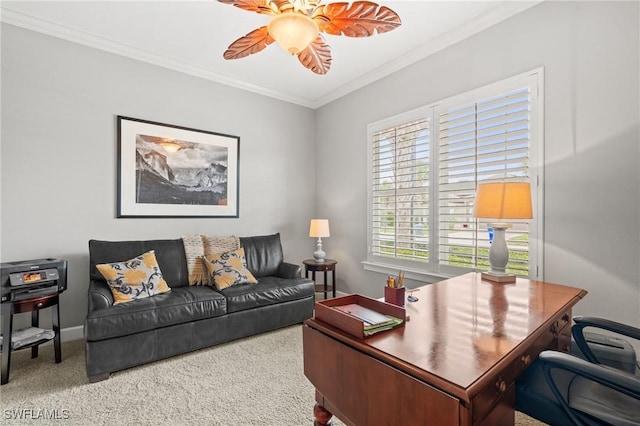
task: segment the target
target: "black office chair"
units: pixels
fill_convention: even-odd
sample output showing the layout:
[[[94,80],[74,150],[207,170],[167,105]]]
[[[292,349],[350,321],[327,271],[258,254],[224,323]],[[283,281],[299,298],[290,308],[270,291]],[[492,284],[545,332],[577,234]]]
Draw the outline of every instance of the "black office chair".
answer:
[[[554,351],[544,351],[516,382],[516,409],[530,416],[553,426],[580,425],[640,425],[640,377],[631,372],[600,363],[584,336],[583,329],[587,327],[596,327],[615,332],[640,341],[640,329],[602,319],[576,317],[572,333],[577,346],[584,351],[585,360],[572,355]]]
[[[633,374],[640,375],[640,369],[635,351],[631,345],[626,340],[610,335],[603,335],[585,332],[585,329],[595,328],[609,331],[621,335],[632,338],[640,342],[640,329],[616,322],[605,319],[593,317],[573,317],[574,324],[571,330],[574,342],[579,350],[578,355],[593,363],[608,365],[629,372]]]

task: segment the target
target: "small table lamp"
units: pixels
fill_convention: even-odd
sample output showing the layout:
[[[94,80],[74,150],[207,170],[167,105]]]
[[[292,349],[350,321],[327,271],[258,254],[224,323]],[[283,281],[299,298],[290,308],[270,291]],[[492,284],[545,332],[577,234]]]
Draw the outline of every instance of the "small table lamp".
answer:
[[[494,238],[489,251],[489,260],[491,267],[491,271],[482,273],[482,279],[500,282],[515,282],[515,275],[506,273],[506,267],[509,257],[509,253],[505,237],[505,231],[512,225],[500,221],[504,219],[532,219],[532,209],[530,184],[522,182],[495,182],[493,183],[481,183],[477,186],[475,205],[475,217],[496,219],[499,221],[490,224],[494,229]]]
[[[330,237],[329,223],[327,219],[312,219],[310,223],[309,234],[310,237],[317,237],[317,248],[313,255],[316,262],[320,263],[324,262],[326,254],[322,249],[322,242],[321,237]]]

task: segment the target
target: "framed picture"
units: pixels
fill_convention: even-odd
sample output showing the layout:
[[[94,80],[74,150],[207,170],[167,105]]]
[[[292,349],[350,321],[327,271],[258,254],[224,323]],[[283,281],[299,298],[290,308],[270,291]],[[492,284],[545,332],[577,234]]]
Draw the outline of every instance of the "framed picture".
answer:
[[[239,137],[121,116],[117,116],[118,150],[118,204],[117,217],[239,217]]]

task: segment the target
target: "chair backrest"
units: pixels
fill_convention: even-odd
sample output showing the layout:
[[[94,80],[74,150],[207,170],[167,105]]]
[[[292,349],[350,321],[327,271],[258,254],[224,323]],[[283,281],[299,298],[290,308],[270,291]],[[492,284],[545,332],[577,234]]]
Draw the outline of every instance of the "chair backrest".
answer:
[[[601,318],[577,316],[573,318],[575,324],[572,327],[572,353],[593,363],[603,364],[629,372],[640,376],[640,368],[635,349],[625,338],[630,338],[640,342],[640,329],[621,323]],[[585,331],[585,329],[596,329],[605,330],[606,334]],[[615,336],[610,334],[615,332]]]
[[[604,424],[627,425],[640,425],[640,377],[634,374],[638,369],[633,348],[626,340],[604,334],[583,332],[586,327],[598,328],[635,339],[640,339],[640,329],[600,318],[588,317],[574,317],[575,324],[572,328],[575,345],[574,351],[584,359],[556,351],[544,351],[516,382],[516,409],[532,417],[552,425],[599,425]]]

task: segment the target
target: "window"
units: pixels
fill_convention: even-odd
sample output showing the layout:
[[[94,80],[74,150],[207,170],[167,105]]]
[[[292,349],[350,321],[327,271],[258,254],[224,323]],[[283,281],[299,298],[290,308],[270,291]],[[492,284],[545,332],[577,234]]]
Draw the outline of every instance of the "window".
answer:
[[[510,253],[508,270],[519,275],[536,277],[541,271],[538,237],[542,235],[541,204],[541,169],[537,162],[542,157],[541,118],[542,103],[538,88],[542,86],[542,70],[540,69],[372,124],[368,128],[368,153],[369,163],[368,256],[365,269],[388,273],[400,268],[415,274],[450,275],[489,268],[488,253],[491,235],[490,220],[476,219],[473,215],[476,186],[479,182],[501,180],[527,181],[531,182],[534,219],[525,221],[512,221],[506,237]]]

